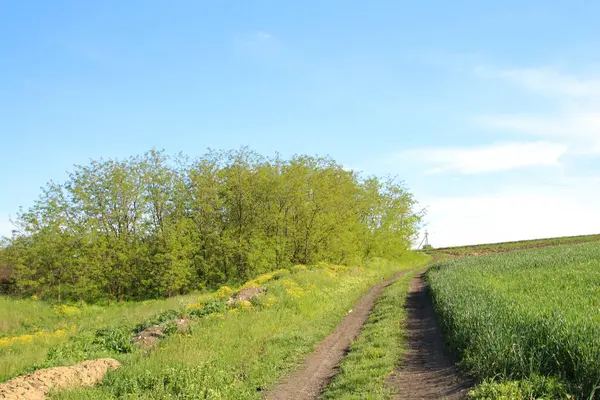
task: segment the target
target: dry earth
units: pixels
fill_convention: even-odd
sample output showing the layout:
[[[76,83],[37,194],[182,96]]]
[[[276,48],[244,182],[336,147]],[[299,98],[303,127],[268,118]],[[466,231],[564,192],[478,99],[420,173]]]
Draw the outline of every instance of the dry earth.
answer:
[[[471,382],[460,374],[454,360],[446,351],[442,332],[437,320],[429,293],[422,273],[411,280],[409,292],[405,306],[408,312],[406,328],[407,332],[408,351],[404,355],[401,367],[390,377],[388,384],[397,394],[397,399],[461,399],[465,397]]]
[[[72,366],[51,368],[38,370],[30,374],[14,378],[10,380],[0,384],[0,399],[11,400],[45,400],[48,392],[53,389],[61,389],[82,386],[91,386],[101,381],[108,371],[119,367],[120,363],[114,359],[106,358],[101,359],[85,361]]]

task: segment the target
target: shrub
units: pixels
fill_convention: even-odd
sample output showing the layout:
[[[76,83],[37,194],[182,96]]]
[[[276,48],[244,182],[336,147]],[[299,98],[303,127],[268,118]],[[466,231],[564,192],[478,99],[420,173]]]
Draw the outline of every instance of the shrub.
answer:
[[[224,300],[213,299],[204,304],[201,308],[195,309],[189,312],[190,317],[202,317],[207,316],[213,314],[221,314],[227,312],[227,305]]]
[[[92,342],[93,344],[101,346],[103,349],[118,353],[128,353],[132,352],[134,348],[131,342],[131,338],[132,334],[131,330],[124,327],[117,328],[101,329],[96,331],[94,340]]]

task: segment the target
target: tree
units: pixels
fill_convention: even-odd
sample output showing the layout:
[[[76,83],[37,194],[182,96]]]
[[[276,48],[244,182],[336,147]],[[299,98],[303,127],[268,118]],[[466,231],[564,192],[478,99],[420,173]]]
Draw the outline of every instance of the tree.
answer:
[[[99,160],[75,167],[64,183],[48,183],[35,205],[18,216],[16,233],[2,252],[14,266],[14,275],[19,293],[90,300],[105,298],[118,300],[167,296],[186,292],[195,288],[230,281],[242,281],[258,273],[299,263],[312,264],[321,261],[349,263],[372,257],[397,257],[410,247],[422,217],[412,196],[404,186],[393,179],[365,178],[343,167],[330,158],[298,155],[286,160],[279,157],[266,158],[246,148],[235,151],[210,151],[199,158],[171,157],[158,150],[121,160]]]

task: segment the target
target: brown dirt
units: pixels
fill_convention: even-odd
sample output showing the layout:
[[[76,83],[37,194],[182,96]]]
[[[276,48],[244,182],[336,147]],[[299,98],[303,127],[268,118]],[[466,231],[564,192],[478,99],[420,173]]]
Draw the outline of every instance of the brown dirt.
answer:
[[[390,377],[388,384],[397,394],[396,399],[460,399],[465,398],[471,381],[461,375],[453,359],[446,351],[442,331],[437,321],[432,302],[428,293],[428,289],[422,273],[411,280],[409,292],[405,306],[408,312],[406,327],[407,331],[408,350],[405,354],[400,368]]]
[[[268,391],[264,397],[269,400],[284,400],[291,399],[295,400],[316,399],[326,385],[337,372],[337,366],[346,353],[351,343],[358,335],[383,288],[389,285],[397,278],[407,271],[397,272],[393,277],[374,285],[354,306],[351,313],[348,313],[344,319],[331,334],[318,344],[314,351],[297,370],[272,389]]]
[[[30,374],[14,378],[6,382],[0,384],[0,399],[11,400],[42,400],[46,399],[46,394],[53,389],[62,389],[83,386],[91,386],[101,381],[108,371],[119,367],[120,363],[113,359],[105,358],[95,360],[85,361],[69,367],[60,367],[38,370]]]
[[[265,291],[265,289],[261,287],[254,286],[250,286],[244,289],[243,289],[228,299],[227,305],[232,305],[237,302],[242,301],[248,301],[255,297],[262,295]]]
[[[144,349],[149,349],[153,347],[162,339],[166,336],[164,332],[166,330],[168,323],[174,323],[177,327],[177,333],[185,333],[189,331],[189,327],[190,321],[187,319],[175,319],[169,321],[166,323],[152,326],[140,332],[132,338],[131,343],[138,345]]]

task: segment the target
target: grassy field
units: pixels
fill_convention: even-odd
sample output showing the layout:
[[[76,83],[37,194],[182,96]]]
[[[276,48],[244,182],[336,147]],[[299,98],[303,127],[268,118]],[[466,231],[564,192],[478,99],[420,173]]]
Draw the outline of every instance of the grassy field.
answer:
[[[323,399],[352,399],[363,400],[388,399],[394,395],[386,385],[386,379],[395,369],[399,363],[405,348],[405,339],[403,325],[406,318],[406,312],[404,306],[408,292],[410,281],[419,270],[416,269],[408,272],[383,291],[360,335],[352,345],[348,354],[341,363],[340,370],[323,393]]]
[[[18,299],[7,297],[0,297],[0,382],[33,369],[39,365],[44,365],[49,351],[57,348],[74,338],[88,335],[101,328],[131,326],[170,309],[178,309],[197,301],[197,295],[175,297],[164,300],[153,300],[141,302],[125,302],[105,306],[73,304],[69,305],[54,305],[43,301],[31,299]]]
[[[594,242],[600,242],[600,234],[595,235],[569,236],[562,237],[541,239],[497,243],[474,245],[451,247],[433,249],[427,252],[434,254],[444,254],[454,256],[479,255],[525,249],[567,244],[572,244]]]
[[[447,339],[452,349],[462,356],[462,366],[482,383],[471,393],[474,398],[567,398],[569,393],[579,398],[593,398],[600,383],[600,271],[600,243],[586,243],[533,249],[508,253],[445,260],[431,270],[428,275],[436,307],[447,335]]]
[[[127,345],[134,326],[163,310],[174,309],[183,314],[204,308],[218,297],[218,293],[174,298],[166,300],[105,306],[55,307],[37,300],[16,300],[2,297],[1,319],[6,323],[0,343],[0,381],[36,368],[70,364],[81,360],[108,356],[119,359],[124,365],[121,369],[108,375],[101,387],[53,394],[55,398],[73,399],[90,398],[220,398],[259,398],[262,391],[291,369],[325,336],[333,329],[358,298],[373,284],[401,269],[426,262],[430,257],[417,253],[411,253],[399,262],[377,261],[362,267],[343,267],[322,265],[306,269],[301,267],[258,277],[269,293],[259,301],[236,308],[218,310],[201,318],[193,319],[191,335],[170,335],[153,352],[145,353]]]

